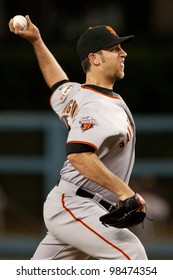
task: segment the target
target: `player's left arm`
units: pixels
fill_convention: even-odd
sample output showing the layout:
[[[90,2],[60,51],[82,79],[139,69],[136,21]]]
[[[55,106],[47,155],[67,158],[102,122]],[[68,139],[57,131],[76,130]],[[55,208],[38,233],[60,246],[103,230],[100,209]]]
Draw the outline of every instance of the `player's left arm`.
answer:
[[[133,196],[135,194],[133,190],[125,183],[118,177],[109,170],[101,161],[95,153],[91,152],[85,152],[83,153],[72,153],[68,155],[68,159],[75,168],[77,170],[84,176],[89,179],[117,194],[120,200],[124,200],[128,198]]]

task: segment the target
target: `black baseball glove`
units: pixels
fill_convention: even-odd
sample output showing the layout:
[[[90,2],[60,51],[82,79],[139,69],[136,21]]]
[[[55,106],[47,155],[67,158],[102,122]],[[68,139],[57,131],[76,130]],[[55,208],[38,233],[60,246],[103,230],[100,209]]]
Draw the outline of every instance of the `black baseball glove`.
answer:
[[[143,198],[137,193],[135,195],[123,201],[118,201],[115,206],[113,205],[110,209],[108,213],[102,216],[101,216],[99,220],[106,226],[110,226],[118,228],[125,228],[132,227],[138,224],[142,223],[146,216],[146,213],[141,210],[143,207],[143,211],[145,208],[145,202]]]

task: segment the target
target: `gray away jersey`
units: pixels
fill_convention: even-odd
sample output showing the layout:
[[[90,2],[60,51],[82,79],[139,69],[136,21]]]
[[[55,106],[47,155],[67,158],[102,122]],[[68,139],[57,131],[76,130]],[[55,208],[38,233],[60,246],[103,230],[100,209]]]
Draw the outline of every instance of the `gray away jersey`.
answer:
[[[93,89],[84,85],[71,82],[67,82],[58,87],[51,96],[50,102],[53,109],[59,117],[67,126],[70,129],[68,134],[67,143],[81,143],[89,145],[93,147],[97,155],[106,167],[121,179],[128,184],[134,163],[135,151],[135,126],[133,118],[127,106],[121,97],[117,94],[112,96]],[[88,190],[92,193],[98,193],[108,200],[113,202],[117,199],[116,195],[105,188],[82,176],[71,164],[68,160],[64,164],[64,166],[61,171],[61,178],[66,181],[70,182]]]

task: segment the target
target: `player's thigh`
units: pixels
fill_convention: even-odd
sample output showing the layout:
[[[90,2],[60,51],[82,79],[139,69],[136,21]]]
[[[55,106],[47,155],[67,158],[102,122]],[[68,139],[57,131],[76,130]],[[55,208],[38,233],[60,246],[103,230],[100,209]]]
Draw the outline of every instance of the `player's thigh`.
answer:
[[[88,256],[87,255],[68,244],[66,244],[63,242],[55,238],[49,233],[47,233],[47,234],[43,240],[41,241],[36,250],[32,258],[34,260],[64,260],[83,260],[88,258]]]
[[[57,239],[61,240],[86,254],[99,259],[132,259],[136,258],[143,259],[145,258],[145,253],[142,245],[135,235],[126,229],[120,229],[104,226],[99,220],[100,216],[106,213],[105,209],[92,200],[82,198],[75,196],[64,196],[58,199],[63,203],[63,211],[58,210],[57,205],[51,205],[51,212],[46,208],[50,208],[47,204],[45,211],[45,218],[48,229]],[[135,254],[137,250],[138,255]]]

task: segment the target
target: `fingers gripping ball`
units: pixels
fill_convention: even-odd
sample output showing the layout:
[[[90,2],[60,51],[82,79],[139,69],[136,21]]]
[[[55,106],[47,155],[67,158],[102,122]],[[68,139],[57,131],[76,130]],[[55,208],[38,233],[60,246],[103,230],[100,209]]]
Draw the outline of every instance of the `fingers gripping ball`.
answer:
[[[20,28],[20,30],[26,30],[27,26],[27,21],[25,17],[21,15],[16,15],[13,19],[13,26],[15,29],[18,25]]]
[[[126,228],[134,226],[138,224],[142,223],[146,216],[146,213],[141,210],[145,207],[145,202],[143,198],[138,194],[136,193],[135,195],[123,201],[119,201],[116,205],[112,207],[108,213],[100,217],[100,220],[104,225],[119,228]]]

